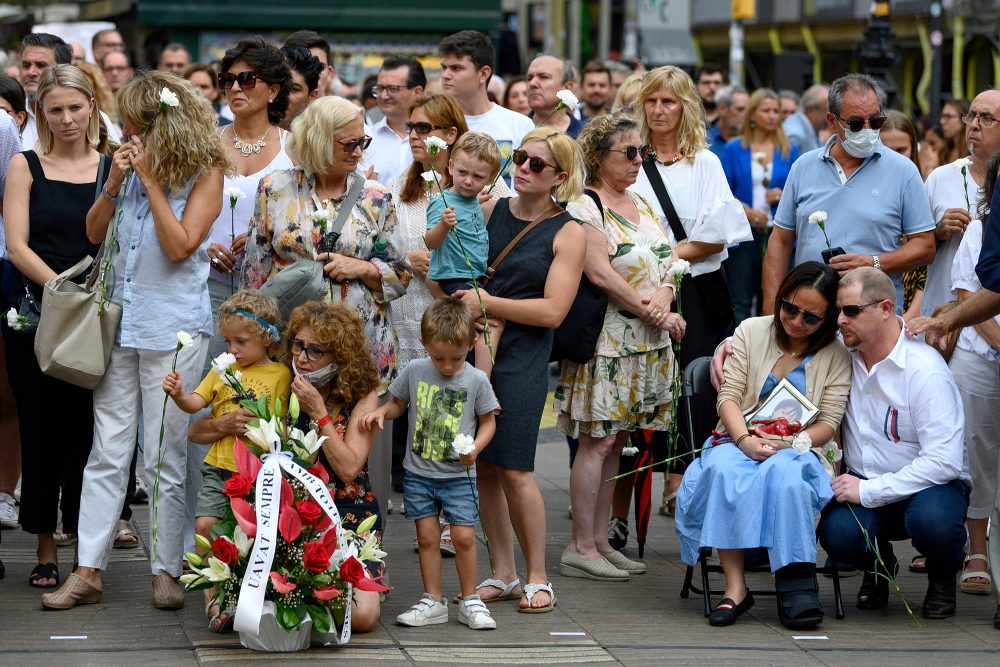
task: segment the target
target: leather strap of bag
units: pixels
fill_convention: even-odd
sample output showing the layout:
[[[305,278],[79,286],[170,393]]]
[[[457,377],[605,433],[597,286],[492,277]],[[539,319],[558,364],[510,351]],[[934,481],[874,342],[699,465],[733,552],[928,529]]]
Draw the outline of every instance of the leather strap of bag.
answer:
[[[507,245],[488,267],[482,283],[483,288],[487,285],[494,275],[496,270],[509,253],[520,241],[524,236],[534,228],[545,220],[558,213],[550,213],[551,209],[547,209],[546,211],[522,229]]]
[[[93,291],[100,273],[100,268],[106,254],[116,221],[115,218],[117,211],[116,207],[112,214],[112,218],[108,225],[105,240],[101,245],[96,257],[91,266],[91,271],[84,284],[87,291]],[[105,182],[105,166],[110,159],[105,155],[101,153],[100,157],[94,198],[95,202],[101,195],[101,191]],[[118,197],[124,196],[125,183],[123,185]]]
[[[670,226],[676,241],[679,244],[687,239],[687,234],[673,205],[654,160],[650,157],[642,161],[642,167],[645,172]]]

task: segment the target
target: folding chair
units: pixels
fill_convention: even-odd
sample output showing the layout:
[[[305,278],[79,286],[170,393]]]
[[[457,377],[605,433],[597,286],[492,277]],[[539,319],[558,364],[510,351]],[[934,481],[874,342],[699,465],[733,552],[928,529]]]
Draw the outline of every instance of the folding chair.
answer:
[[[692,399],[696,396],[709,396],[714,398],[717,393],[712,385],[710,377],[711,356],[694,359],[684,371],[682,385],[682,398],[688,425],[688,440],[693,448],[697,448],[696,443],[704,442],[708,434],[703,434],[700,439],[695,437],[692,415]],[[680,596],[688,599],[690,590],[703,596],[705,618],[713,611],[711,595],[724,595],[724,589],[710,589],[709,573],[724,573],[721,565],[709,564],[707,560],[711,553],[712,548],[704,548],[700,550],[698,562],[701,582],[700,588],[693,583],[694,567],[689,565],[686,572]],[[835,564],[831,567],[816,567],[816,573],[831,576],[835,601],[835,617],[841,621],[845,616],[839,574]],[[745,564],[745,573],[770,573],[770,567],[765,558],[765,563]],[[776,596],[777,592],[773,589],[764,591],[753,589],[753,594],[761,596]]]

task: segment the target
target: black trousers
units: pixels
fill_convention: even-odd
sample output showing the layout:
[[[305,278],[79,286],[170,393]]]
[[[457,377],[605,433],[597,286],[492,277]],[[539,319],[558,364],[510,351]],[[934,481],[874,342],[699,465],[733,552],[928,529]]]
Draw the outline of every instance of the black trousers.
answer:
[[[22,466],[22,487],[19,520],[24,531],[34,534],[55,532],[59,509],[62,513],[64,532],[73,533],[77,532],[82,479],[93,441],[93,392],[58,380],[42,374],[34,353],[34,334],[11,331],[4,321],[3,330],[8,374],[16,402],[20,431]]]

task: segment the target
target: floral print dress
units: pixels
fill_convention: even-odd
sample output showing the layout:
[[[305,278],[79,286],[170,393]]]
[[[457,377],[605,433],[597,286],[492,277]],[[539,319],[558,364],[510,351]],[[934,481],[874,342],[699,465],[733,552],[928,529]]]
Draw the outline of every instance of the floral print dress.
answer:
[[[375,181],[367,180],[333,248],[333,252],[373,263],[381,275],[381,292],[373,291],[360,280],[352,280],[341,283],[331,282],[328,298],[342,301],[354,307],[363,323],[365,336],[379,375],[378,394],[384,394],[396,373],[395,335],[388,318],[387,303],[404,295],[411,276],[405,261],[405,255],[391,195],[387,189]],[[322,206],[315,194],[315,177],[300,168],[274,171],[260,180],[257,192],[254,215],[250,222],[241,284],[243,288],[259,288],[271,276],[300,259],[315,259],[323,241],[322,225],[314,221],[313,215]],[[332,224],[357,175],[350,174],[344,194],[328,203],[327,221]],[[385,246],[380,251],[376,244]]]
[[[573,437],[583,434],[602,437],[638,429],[666,431],[670,424],[672,397],[671,386],[675,362],[669,334],[661,329],[645,325],[637,316],[609,301],[603,327],[599,337],[595,357],[584,365],[564,360],[553,406],[558,415],[557,429]],[[567,209],[576,219],[601,231],[607,238],[607,251],[612,268],[642,296],[650,295],[670,280],[666,270],[672,262],[672,252],[669,241],[649,203],[639,195],[630,193],[639,213],[639,225],[634,224],[608,207],[604,208],[603,220],[595,202],[586,195],[568,204]]]

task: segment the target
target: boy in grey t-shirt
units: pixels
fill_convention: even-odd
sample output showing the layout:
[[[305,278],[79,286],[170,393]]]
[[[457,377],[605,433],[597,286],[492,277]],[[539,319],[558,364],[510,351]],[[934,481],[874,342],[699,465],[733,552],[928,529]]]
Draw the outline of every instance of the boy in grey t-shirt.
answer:
[[[409,410],[408,449],[405,456],[404,502],[407,516],[416,522],[420,565],[425,594],[411,609],[396,617],[397,624],[417,627],[448,622],[447,600],[442,597],[439,512],[443,511],[451,531],[462,598],[459,604],[459,621],[473,629],[495,629],[496,625],[487,608],[476,593],[476,560],[475,527],[478,517],[472,467],[478,454],[488,445],[495,432],[494,411],[499,405],[486,374],[467,363],[466,358],[477,337],[472,316],[463,302],[452,299],[439,299],[427,307],[421,320],[421,341],[428,353],[428,358],[411,361],[400,373],[388,389],[392,399],[376,410],[362,416],[361,429],[383,428],[385,420],[400,417]],[[471,451],[459,455],[455,449],[463,450],[459,441],[474,436]]]

